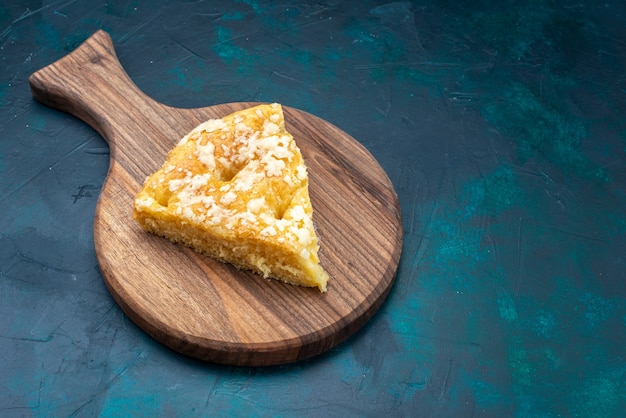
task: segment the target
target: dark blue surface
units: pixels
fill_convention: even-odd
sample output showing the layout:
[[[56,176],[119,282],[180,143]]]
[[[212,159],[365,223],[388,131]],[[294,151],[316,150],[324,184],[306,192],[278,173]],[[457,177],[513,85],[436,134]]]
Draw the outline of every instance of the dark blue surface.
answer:
[[[0,6],[0,355],[0,416],[227,416],[232,414],[266,416],[622,416],[626,407],[626,7],[621,2],[284,2],[134,1],[3,2]],[[401,202],[405,235],[404,248],[396,283],[380,312],[353,338],[315,359],[291,365],[258,369],[216,366],[181,357],[151,340],[124,315],[105,289],[95,258],[92,227],[95,204],[108,167],[108,146],[92,129],[72,117],[33,102],[26,77],[69,52],[99,28],[112,35],[120,61],[134,82],[152,98],[173,106],[198,107],[233,101],[275,101],[316,114],[350,133],[373,153],[393,181]]]

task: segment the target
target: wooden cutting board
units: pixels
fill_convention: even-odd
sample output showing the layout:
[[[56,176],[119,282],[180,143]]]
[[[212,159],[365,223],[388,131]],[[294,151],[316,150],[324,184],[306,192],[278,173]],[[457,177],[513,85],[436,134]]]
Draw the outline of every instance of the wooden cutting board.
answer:
[[[117,60],[111,38],[100,30],[70,54],[31,75],[29,81],[34,98],[44,104],[68,112],[88,123],[104,137],[110,148],[110,166],[97,204],[94,227],[95,247],[101,272],[111,294],[127,315],[141,328],[155,339],[176,351],[195,358],[225,364],[251,366],[273,365],[297,361],[317,355],[343,341],[364,325],[381,306],[394,281],[402,246],[402,226],[398,199],[390,180],[372,155],[351,136],[326,121],[303,111],[284,106],[286,126],[300,147],[309,171],[311,200],[314,208],[314,219],[321,242],[320,260],[331,277],[326,294],[314,288],[296,287],[233,268],[143,231],[132,219],[133,200],[145,178],[162,165],[169,150],[196,125],[210,118],[219,118],[257,103],[228,103],[197,109],[172,108],[150,99],[134,85]]]

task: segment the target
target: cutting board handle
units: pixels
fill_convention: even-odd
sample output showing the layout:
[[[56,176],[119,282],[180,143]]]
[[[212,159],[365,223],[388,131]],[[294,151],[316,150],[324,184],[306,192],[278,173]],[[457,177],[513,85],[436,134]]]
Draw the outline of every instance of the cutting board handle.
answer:
[[[69,113],[87,123],[104,137],[111,146],[117,145],[115,139],[125,132],[115,132],[120,130],[130,132],[137,128],[139,122],[132,115],[141,115],[148,108],[151,117],[155,117],[154,112],[163,107],[139,90],[122,67],[117,57],[111,37],[106,32],[99,30],[71,53],[34,73],[28,78],[33,98],[46,105]],[[115,125],[109,122],[116,121]]]

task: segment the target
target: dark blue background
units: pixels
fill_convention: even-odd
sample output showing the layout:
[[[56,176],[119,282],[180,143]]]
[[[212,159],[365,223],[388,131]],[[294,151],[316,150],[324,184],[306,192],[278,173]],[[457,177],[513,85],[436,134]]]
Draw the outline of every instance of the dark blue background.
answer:
[[[0,416],[248,415],[267,416],[620,416],[626,408],[626,9],[623,2],[562,1],[286,2],[252,1],[79,1],[9,1],[0,4],[0,371]],[[394,183],[402,205],[405,242],[396,283],[382,309],[357,335],[329,352],[298,364],[258,369],[217,366],[181,357],[150,339],[124,315],[105,289],[95,258],[92,227],[95,204],[108,167],[108,146],[93,130],[72,117],[33,102],[26,79],[33,72],[67,54],[99,28],[112,35],[120,61],[134,82],[152,98],[175,107],[199,107],[233,101],[274,101],[316,114],[346,131],[371,150]]]

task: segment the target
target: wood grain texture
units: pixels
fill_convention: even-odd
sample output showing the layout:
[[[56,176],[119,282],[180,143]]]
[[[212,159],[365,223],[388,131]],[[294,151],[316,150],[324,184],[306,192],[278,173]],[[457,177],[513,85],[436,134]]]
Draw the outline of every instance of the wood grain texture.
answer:
[[[40,102],[70,113],[88,123],[104,137],[110,148],[110,167],[98,201],[94,224],[95,247],[101,272],[109,290],[119,305],[136,324],[155,339],[176,351],[195,358],[231,365],[258,366],[288,363],[318,355],[343,341],[359,329],[380,307],[393,284],[402,248],[402,226],[398,199],[390,180],[372,155],[353,138],[335,126],[311,114],[284,105],[286,126],[300,147],[309,171],[314,218],[321,244],[320,260],[331,277],[327,292],[323,294],[316,289],[296,287],[239,270],[143,231],[132,219],[132,202],[145,178],[162,165],[168,152],[184,134],[206,119],[219,118],[257,103],[229,103],[195,109],[173,108],[154,101],[139,90],[127,75],[117,60],[111,38],[100,30],[69,55],[31,75],[29,79],[33,96]]]

